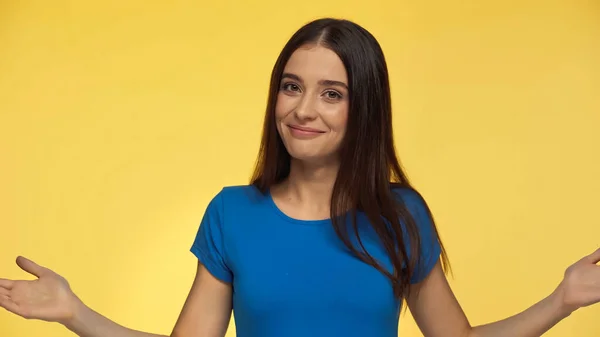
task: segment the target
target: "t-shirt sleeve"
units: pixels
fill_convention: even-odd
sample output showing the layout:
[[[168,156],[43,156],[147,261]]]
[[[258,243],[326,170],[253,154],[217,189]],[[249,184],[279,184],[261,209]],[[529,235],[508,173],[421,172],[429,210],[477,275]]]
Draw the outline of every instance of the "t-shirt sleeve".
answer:
[[[231,283],[233,279],[233,275],[227,263],[223,223],[223,202],[221,194],[219,194],[212,199],[208,206],[202,219],[196,236],[192,246],[191,251],[214,277],[226,283]]]
[[[419,283],[425,279],[438,262],[441,252],[441,248],[438,236],[434,227],[434,223],[424,199],[416,191],[411,191],[405,194],[405,201],[408,208],[416,223],[420,237],[420,256],[411,279],[411,284]]]

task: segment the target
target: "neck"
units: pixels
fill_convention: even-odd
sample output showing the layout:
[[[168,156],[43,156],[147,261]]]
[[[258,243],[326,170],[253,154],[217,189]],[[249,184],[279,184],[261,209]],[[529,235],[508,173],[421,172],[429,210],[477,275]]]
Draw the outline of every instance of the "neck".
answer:
[[[280,195],[289,200],[293,200],[298,204],[314,209],[329,209],[333,187],[336,179],[339,166],[338,164],[322,165],[314,165],[296,160],[292,159],[289,177],[279,187]]]

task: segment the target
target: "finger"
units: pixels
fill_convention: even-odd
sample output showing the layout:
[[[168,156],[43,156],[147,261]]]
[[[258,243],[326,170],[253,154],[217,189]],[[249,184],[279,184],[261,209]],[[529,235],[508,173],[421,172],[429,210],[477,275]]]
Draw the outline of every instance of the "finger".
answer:
[[[5,288],[3,289],[11,290],[14,285],[14,281],[6,279],[0,279],[0,289]]]
[[[593,253],[586,257],[585,260],[593,264],[596,264],[600,262],[600,248]]]
[[[24,257],[20,256],[19,256],[16,261],[17,265],[22,269],[27,272],[39,278],[40,277],[45,273],[47,269]]]
[[[12,313],[22,316],[21,310],[19,306],[9,298],[6,296],[0,295],[0,307],[1,307]]]
[[[10,297],[10,295],[11,291],[7,289],[3,288],[0,287],[0,296],[3,296]]]

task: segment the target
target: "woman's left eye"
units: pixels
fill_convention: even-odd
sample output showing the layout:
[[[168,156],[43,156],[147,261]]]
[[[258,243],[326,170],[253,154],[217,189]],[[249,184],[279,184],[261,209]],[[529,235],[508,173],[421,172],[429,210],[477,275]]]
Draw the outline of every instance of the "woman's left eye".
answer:
[[[341,98],[341,95],[338,93],[334,91],[327,91],[325,94],[328,99],[337,99]]]

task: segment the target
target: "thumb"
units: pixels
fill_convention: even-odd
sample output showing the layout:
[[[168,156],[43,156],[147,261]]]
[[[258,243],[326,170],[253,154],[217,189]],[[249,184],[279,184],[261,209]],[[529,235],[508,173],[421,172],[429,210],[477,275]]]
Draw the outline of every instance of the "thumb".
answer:
[[[593,253],[585,257],[584,259],[588,262],[592,264],[598,264],[600,261],[600,248]]]
[[[40,277],[44,274],[46,273],[47,269],[24,257],[20,256],[18,256],[16,261],[17,265],[22,269],[27,272],[39,278]]]

